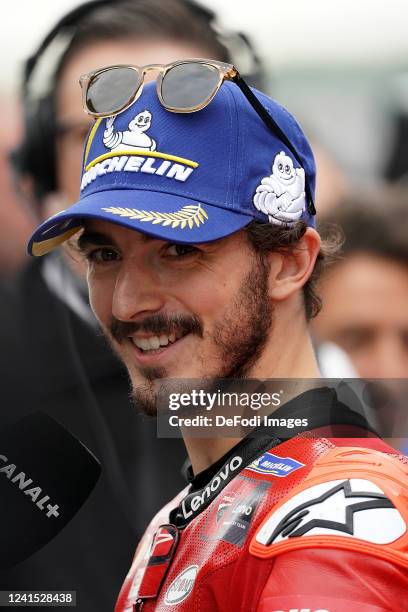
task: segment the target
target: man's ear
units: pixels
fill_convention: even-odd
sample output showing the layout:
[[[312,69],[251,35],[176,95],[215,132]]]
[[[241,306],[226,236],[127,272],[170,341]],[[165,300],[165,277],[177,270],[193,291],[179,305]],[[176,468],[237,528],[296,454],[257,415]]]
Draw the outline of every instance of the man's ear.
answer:
[[[272,299],[276,301],[282,301],[290,297],[304,286],[312,273],[320,248],[320,237],[316,230],[308,227],[305,233],[291,253],[285,254],[272,253],[272,259],[270,271],[269,293]]]

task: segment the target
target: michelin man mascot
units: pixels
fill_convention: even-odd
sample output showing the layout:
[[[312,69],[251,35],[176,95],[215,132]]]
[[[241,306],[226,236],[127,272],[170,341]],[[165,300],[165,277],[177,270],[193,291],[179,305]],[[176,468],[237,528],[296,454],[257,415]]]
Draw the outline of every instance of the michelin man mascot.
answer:
[[[267,214],[270,222],[279,225],[289,225],[300,219],[306,204],[305,191],[305,174],[303,168],[294,168],[292,159],[282,151],[275,158],[272,167],[272,174],[262,179],[261,183],[257,188],[253,200],[255,207],[260,211]]]
[[[126,131],[115,131],[113,124],[116,116],[111,117],[106,120],[106,128],[103,137],[103,142],[105,146],[113,151],[122,152],[133,149],[151,151],[156,150],[156,144],[155,140],[145,133],[151,126],[152,116],[148,110],[144,110],[136,115],[134,119],[130,122]]]

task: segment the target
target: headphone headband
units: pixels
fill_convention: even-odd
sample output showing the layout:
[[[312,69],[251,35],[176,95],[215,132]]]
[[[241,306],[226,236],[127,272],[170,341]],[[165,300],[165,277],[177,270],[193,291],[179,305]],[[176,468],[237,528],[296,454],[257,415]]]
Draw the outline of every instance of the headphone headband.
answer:
[[[62,17],[48,33],[42,41],[34,54],[29,57],[25,62],[23,78],[23,90],[26,91],[28,82],[40,58],[52,42],[61,32],[65,28],[75,25],[85,16],[93,12],[93,10],[102,6],[111,4],[117,0],[92,0],[80,5]]]
[[[75,27],[86,17],[102,7],[120,4],[121,0],[91,0],[78,6],[62,17],[46,35],[35,52],[25,62],[23,73],[22,94],[24,106],[25,131],[21,144],[12,153],[10,157],[15,176],[30,175],[34,184],[35,195],[39,203],[46,194],[56,190],[56,154],[54,98],[55,87],[53,85],[61,60],[68,48],[75,33]],[[217,25],[215,12],[193,0],[178,0],[198,18],[205,20],[216,38],[226,51],[229,61],[240,66],[241,72],[250,83],[262,89],[263,68],[260,60],[246,36],[240,33],[225,31]],[[40,61],[59,39],[61,39],[61,44],[52,50],[52,64],[45,78],[46,86],[36,92],[35,83],[36,69],[41,69]],[[234,58],[241,49],[242,62]],[[243,49],[247,54],[242,54]]]

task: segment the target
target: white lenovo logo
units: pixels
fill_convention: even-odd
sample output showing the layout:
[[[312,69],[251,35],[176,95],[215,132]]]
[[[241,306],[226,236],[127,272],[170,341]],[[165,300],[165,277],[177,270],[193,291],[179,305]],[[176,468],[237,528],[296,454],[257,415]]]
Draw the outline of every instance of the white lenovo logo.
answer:
[[[240,456],[236,456],[220,470],[220,471],[203,490],[200,495],[199,493],[191,499],[183,500],[181,505],[184,517],[186,519],[192,516],[205,502],[209,498],[218,490],[222,483],[228,480],[230,473],[235,471],[242,465],[242,459]],[[190,509],[185,506],[189,503]]]

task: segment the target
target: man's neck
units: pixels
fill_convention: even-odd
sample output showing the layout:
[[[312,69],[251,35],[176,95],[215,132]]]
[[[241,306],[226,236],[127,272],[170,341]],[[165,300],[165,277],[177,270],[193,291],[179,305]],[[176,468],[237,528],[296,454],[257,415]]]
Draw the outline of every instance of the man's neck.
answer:
[[[291,351],[282,351],[280,355],[276,349],[272,352],[268,346],[261,358],[247,377],[265,379],[269,378],[280,379],[292,379],[291,384],[286,386],[285,395],[285,403],[309,389],[317,386],[321,376],[309,334],[306,330],[293,341],[293,330],[291,330]],[[230,437],[200,438],[183,436],[192,466],[195,475],[207,468],[213,464],[236,445],[243,438]]]

